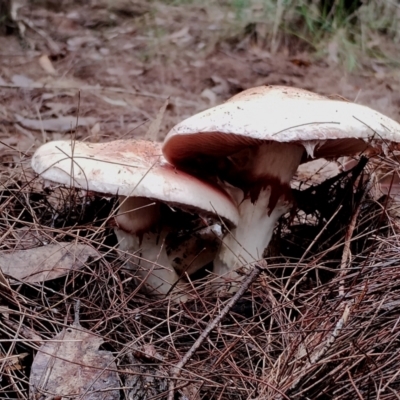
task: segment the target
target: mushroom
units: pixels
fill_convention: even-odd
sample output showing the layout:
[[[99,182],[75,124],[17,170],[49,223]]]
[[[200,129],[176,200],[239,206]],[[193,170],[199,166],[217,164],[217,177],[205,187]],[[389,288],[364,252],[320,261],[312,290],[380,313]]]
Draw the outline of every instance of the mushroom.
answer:
[[[214,262],[214,272],[221,277],[220,281],[229,283],[238,276],[236,269],[260,259],[272,236],[276,221],[291,207],[291,190],[289,184],[300,163],[316,158],[331,159],[343,155],[388,153],[400,139],[400,125],[382,114],[367,107],[349,102],[331,99],[302,89],[278,86],[262,86],[246,90],[233,97],[221,105],[208,109],[185,120],[173,127],[164,141],[163,152],[167,160],[174,165],[200,176],[217,176],[236,198],[240,215],[239,224],[223,240],[223,244]],[[235,291],[238,285],[232,284],[229,291]]]
[[[119,196],[119,206],[118,213],[115,217],[115,231],[121,250],[129,253],[139,253],[141,258],[133,263],[139,265],[138,273],[142,279],[146,279],[145,284],[147,291],[153,294],[166,295],[176,283],[176,291],[185,286],[171,265],[165,250],[164,240],[171,230],[171,226],[164,223],[166,218],[165,214],[176,208],[185,212],[198,214],[202,217],[216,221],[220,219],[231,227],[239,220],[236,206],[230,197],[223,190],[212,184],[201,180],[177,169],[166,162],[162,156],[159,144],[142,140],[120,140],[107,143],[93,143],[65,141],[54,141],[41,146],[35,153],[32,159],[32,168],[45,179],[66,185],[99,193]],[[168,218],[179,227],[178,218]],[[183,294],[179,299],[186,300],[187,296]]]

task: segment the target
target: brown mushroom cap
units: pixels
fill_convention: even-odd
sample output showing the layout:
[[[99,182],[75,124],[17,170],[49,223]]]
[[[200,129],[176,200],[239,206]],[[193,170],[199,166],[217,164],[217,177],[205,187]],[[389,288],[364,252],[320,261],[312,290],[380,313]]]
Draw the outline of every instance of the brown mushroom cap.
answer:
[[[400,125],[395,121],[368,107],[345,101],[335,100],[301,89],[279,86],[261,86],[243,91],[222,104],[195,115],[176,125],[169,133],[164,141],[163,152],[167,160],[176,165],[186,166],[201,163],[205,156],[218,158],[228,156],[241,150],[246,146],[256,145],[264,141],[272,141],[286,143],[296,143],[304,146],[310,158],[333,158],[344,155],[351,155],[366,151],[379,152],[397,148],[396,143],[400,143]],[[303,162],[308,160],[304,157]]]
[[[41,146],[35,153],[32,159],[32,168],[45,179],[70,186],[106,194],[134,197],[144,197],[160,201],[187,211],[199,212],[208,215],[213,215],[217,214],[231,226],[237,224],[238,218],[238,212],[232,200],[224,191],[217,187],[179,170],[167,163],[161,154],[160,144],[142,140],[119,140],[107,143],[93,143],[66,141],[54,141]]]

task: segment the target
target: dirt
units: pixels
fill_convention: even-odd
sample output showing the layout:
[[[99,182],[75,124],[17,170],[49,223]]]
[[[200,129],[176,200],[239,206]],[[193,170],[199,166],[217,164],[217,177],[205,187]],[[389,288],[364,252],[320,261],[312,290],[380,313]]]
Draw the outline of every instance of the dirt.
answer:
[[[396,119],[400,111],[400,73],[373,62],[372,69],[348,73],[340,66],[314,59],[313,55],[283,47],[276,55],[259,46],[242,32],[225,36],[209,23],[209,10],[196,5],[176,7],[155,3],[139,3],[117,2],[111,7],[104,3],[92,1],[88,6],[76,2],[66,2],[62,7],[51,1],[46,2],[32,1],[18,10],[18,26],[13,35],[0,37],[0,84],[1,152],[8,152],[8,145],[22,151],[31,150],[46,140],[68,137],[74,125],[67,119],[70,128],[56,133],[41,121],[68,116],[95,118],[81,124],[76,133],[76,137],[96,141],[142,135],[146,128],[145,122],[154,117],[165,99],[171,99],[160,133],[160,140],[175,123],[194,113],[219,103],[245,88],[266,84],[293,85],[328,95],[337,95],[372,107]],[[33,130],[31,124],[22,122],[20,117],[38,122]]]

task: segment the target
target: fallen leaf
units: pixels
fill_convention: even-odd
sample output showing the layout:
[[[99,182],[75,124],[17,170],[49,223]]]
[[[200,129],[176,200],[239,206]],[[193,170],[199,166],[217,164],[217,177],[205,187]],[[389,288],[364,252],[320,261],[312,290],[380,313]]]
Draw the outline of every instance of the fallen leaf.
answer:
[[[43,344],[42,337],[37,334],[34,330],[18,322],[18,323],[10,319],[3,319],[2,323],[13,329],[14,332],[18,332],[19,337],[23,337],[24,338],[28,341],[38,345],[42,345]],[[1,306],[0,308],[0,313],[1,311]]]
[[[41,95],[41,99],[44,101],[50,100],[55,98],[58,97],[69,96],[71,97],[76,95],[76,93],[72,91],[61,91],[61,87],[59,92],[58,90],[56,93],[44,93]],[[45,104],[46,106],[48,105],[46,104]],[[72,106],[71,107],[72,109]]]
[[[142,364],[140,360],[132,352],[127,351],[126,356],[129,364],[124,368],[125,376],[125,386],[127,389],[127,399],[143,399],[156,398],[159,394],[167,391],[168,387],[168,381],[165,372],[152,360],[151,364]],[[131,347],[129,344],[127,347]]]
[[[103,2],[104,6],[108,8],[110,11],[115,12],[121,16],[125,17],[133,18],[141,16],[148,12],[148,7],[145,2],[142,4],[139,2],[135,2],[127,0],[114,0],[113,2],[105,1]]]
[[[296,173],[295,180],[291,183],[292,188],[298,188],[299,182],[303,183],[302,184],[302,189],[304,189],[311,186],[320,184],[325,181],[337,175],[342,172],[341,166],[338,162],[334,161],[330,162],[324,159],[317,159],[304,164],[300,165]]]
[[[189,32],[189,27],[187,26],[180,29],[180,30],[173,33],[168,37],[170,41],[171,41],[179,46],[183,46],[189,42],[193,39],[193,37]]]
[[[29,356],[29,353],[20,353],[20,354],[9,356],[1,355],[0,353],[0,362],[3,366],[5,365],[11,371],[20,370],[23,368],[20,363],[20,361]]]
[[[39,63],[40,65],[43,69],[45,71],[49,74],[51,75],[55,75],[57,74],[55,69],[51,61],[47,55],[42,55],[39,59]]]
[[[11,230],[7,236],[3,239],[3,243],[9,248],[16,250],[20,250],[29,249],[43,245],[48,243],[49,238],[45,236],[42,232],[34,228],[28,227],[21,227],[23,228],[15,229]]]
[[[118,99],[112,99],[106,96],[100,96],[105,102],[112,105],[119,106],[127,107],[128,105],[124,100]]]
[[[212,87],[212,91],[218,95],[223,95],[229,93],[229,89],[230,89],[229,85],[226,79],[224,79],[216,75],[212,75],[214,76],[211,76],[211,81],[213,82],[214,86]]]
[[[50,398],[78,398],[82,400],[116,400],[120,398],[119,389],[119,383],[116,364],[112,352],[99,350],[99,346],[104,342],[102,338],[84,329],[80,325],[75,323],[71,327],[64,329],[50,341],[41,346],[32,364],[29,385],[29,396],[31,400]]]
[[[145,71],[144,69],[130,69],[129,71],[129,75],[132,76],[136,76],[134,77],[138,76],[143,75]]]
[[[8,280],[4,275],[0,267],[0,289],[2,293],[6,293],[8,294],[12,293],[12,289],[11,288]]]
[[[92,126],[96,123],[96,119],[92,117],[82,117],[66,116],[57,118],[40,120],[32,119],[25,118],[15,113],[15,117],[18,122],[19,123],[26,128],[34,130],[57,131],[61,131],[65,132],[70,131],[74,129],[79,126]]]
[[[164,116],[167,107],[169,103],[169,99],[167,99],[162,106],[158,112],[155,119],[152,121],[145,135],[145,139],[153,141],[157,142],[156,141],[158,140],[158,136],[162,120]]]
[[[156,348],[151,344],[144,344],[143,347],[143,351],[146,357],[147,357],[150,359],[156,359],[160,361],[163,361],[163,356],[157,352]]]
[[[203,60],[195,60],[190,62],[190,65],[196,68],[203,68],[205,66],[206,62]]]
[[[70,51],[76,51],[80,49],[78,48],[85,47],[93,47],[96,45],[101,45],[101,41],[95,37],[89,36],[82,37],[74,36],[74,37],[67,40],[67,44],[69,52]]]
[[[44,111],[41,110],[41,116],[42,118],[47,117],[57,116],[58,117],[69,113],[75,106],[74,104],[58,103],[56,102],[46,101],[44,105],[44,106],[49,109]]]
[[[99,253],[88,245],[62,242],[25,250],[18,250],[13,252],[0,254],[0,268],[3,273],[15,279],[26,282],[33,283],[54,279],[65,275],[73,270],[77,270],[83,267],[90,257],[97,258]]]
[[[299,67],[303,67],[306,68],[310,66],[311,64],[311,62],[305,59],[297,58],[293,58],[289,60],[291,63]]]
[[[213,106],[217,104],[217,96],[215,92],[208,88],[206,88],[201,92],[200,97],[209,101],[210,106]]]
[[[9,314],[10,308],[5,306],[0,306],[0,315],[4,318],[3,321],[4,322],[5,320],[5,322],[9,321]]]
[[[29,78],[24,75],[16,74],[11,77],[11,80],[14,85],[22,87],[30,87],[34,82],[33,80]]]
[[[91,129],[91,133],[94,142],[98,142],[98,137],[101,130],[100,124],[97,122]]]
[[[106,69],[107,74],[114,76],[122,76],[126,75],[126,71],[123,68],[119,67],[111,67]]]

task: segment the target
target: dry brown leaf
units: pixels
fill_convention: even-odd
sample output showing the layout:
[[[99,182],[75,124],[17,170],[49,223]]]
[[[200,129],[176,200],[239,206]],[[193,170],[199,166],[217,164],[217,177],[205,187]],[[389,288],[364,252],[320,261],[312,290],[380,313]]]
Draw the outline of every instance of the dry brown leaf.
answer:
[[[4,238],[2,244],[6,246],[5,248],[16,250],[20,250],[29,249],[40,246],[49,242],[49,237],[35,227],[28,227],[26,226],[21,228],[17,229],[10,230],[9,234]]]
[[[49,110],[42,111],[41,109],[41,117],[43,118],[49,116],[56,116],[65,115],[69,113],[75,106],[74,104],[60,103],[49,101],[45,101],[44,106]],[[45,100],[44,95],[42,95],[42,99]]]
[[[208,88],[206,88],[201,92],[200,97],[205,99],[209,101],[209,105],[212,106],[216,105],[217,103],[218,102],[216,93],[212,90]]]
[[[50,341],[41,346],[32,364],[29,384],[30,388],[30,399],[39,400],[49,398],[56,398],[65,399],[78,398],[82,400],[116,400],[120,398],[119,389],[119,383],[116,364],[112,352],[99,350],[99,346],[103,343],[103,339],[84,329],[79,324],[75,324],[63,330]]]
[[[9,314],[10,308],[5,306],[0,306],[0,314],[4,319],[2,320],[7,322],[9,319]]]
[[[95,142],[98,142],[99,140],[99,134],[101,130],[101,127],[99,123],[97,122],[91,129],[92,140]]]
[[[159,354],[153,344],[144,344],[142,348],[145,355],[150,359],[156,359],[162,361],[163,361],[164,358],[163,357],[160,353]]]
[[[102,100],[109,104],[117,106],[127,107],[128,105],[129,104],[125,101],[121,99],[113,99],[106,96],[100,96]]]
[[[292,185],[293,188],[297,188],[298,184],[298,180],[302,182],[302,188],[304,189],[310,186],[317,185],[337,175],[342,172],[339,162],[330,162],[324,159],[317,159],[304,164],[300,165],[296,173],[296,178]]]
[[[229,94],[230,88],[230,86],[227,80],[216,75],[214,75],[210,77],[214,85],[212,88],[212,90],[215,94],[220,95],[225,95]]]
[[[16,355],[8,356],[2,355],[0,352],[0,362],[2,365],[6,365],[10,370],[20,370],[23,368],[20,363],[20,361],[29,356],[29,353],[21,353]]]
[[[51,75],[55,75],[57,74],[55,69],[51,61],[47,55],[42,55],[39,59],[39,63],[41,67],[42,67],[44,71]]]
[[[39,120],[35,119],[31,119],[25,118],[15,113],[15,117],[18,122],[19,123],[26,128],[34,130],[56,131],[60,131],[67,132],[72,130],[79,126],[92,126],[96,123],[96,119],[92,117],[81,117],[67,116],[56,118]]]
[[[158,141],[159,132],[162,120],[164,116],[167,107],[169,103],[169,99],[167,99],[162,106],[158,112],[155,119],[152,121],[145,135],[145,139],[153,141]]]
[[[110,67],[106,69],[107,74],[114,76],[122,76],[126,75],[126,71],[123,68],[119,67]]]
[[[1,292],[9,294],[10,293],[12,293],[12,290],[10,286],[8,281],[4,275],[0,267],[0,288]]]
[[[68,272],[82,268],[87,261],[89,257],[97,258],[98,254],[94,249],[84,244],[80,244],[61,242],[60,243],[50,244],[46,246],[34,248],[27,250],[18,250],[13,252],[0,254],[0,268],[3,273],[18,280],[31,283],[35,283],[57,278],[66,275]]]
[[[6,318],[2,320],[3,325],[4,324],[15,332],[19,332],[19,337],[22,337],[21,336],[31,343],[38,344],[36,345],[41,345],[43,344],[42,337],[37,334],[34,330],[18,322],[16,322],[8,318]],[[8,309],[2,312],[1,306],[0,308],[0,312],[3,316],[7,313]]]
[[[193,36],[189,33],[190,29],[189,26],[187,26],[169,35],[168,39],[177,45],[181,47],[185,46],[185,45],[193,39]]]
[[[31,87],[34,82],[33,80],[28,77],[24,75],[16,74],[11,77],[11,80],[14,85],[22,87]]]

